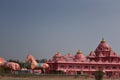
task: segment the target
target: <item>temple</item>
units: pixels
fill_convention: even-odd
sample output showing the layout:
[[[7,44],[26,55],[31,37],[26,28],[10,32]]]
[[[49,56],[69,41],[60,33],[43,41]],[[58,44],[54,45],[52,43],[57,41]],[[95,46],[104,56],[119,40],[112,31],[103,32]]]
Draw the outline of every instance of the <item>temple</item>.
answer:
[[[95,71],[99,70],[97,69],[102,69],[105,74],[104,76],[106,77],[110,77],[114,75],[115,77],[119,77],[120,75],[120,56],[117,55],[107,43],[104,38],[103,38],[95,50],[96,51],[91,51],[89,55],[86,57],[81,50],[78,50],[75,55],[70,54],[70,53],[63,55],[59,52],[56,53],[51,60],[48,60],[48,64],[50,65],[50,69],[49,72],[52,73],[54,71],[62,71],[66,74],[86,74],[92,77],[93,76],[95,75]]]

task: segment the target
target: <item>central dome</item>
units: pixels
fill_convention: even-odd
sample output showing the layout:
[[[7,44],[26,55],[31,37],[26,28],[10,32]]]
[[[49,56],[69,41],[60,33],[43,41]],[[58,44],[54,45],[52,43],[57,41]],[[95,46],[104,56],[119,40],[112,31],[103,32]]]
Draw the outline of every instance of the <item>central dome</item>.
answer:
[[[95,51],[111,51],[111,47],[107,44],[104,38],[103,38],[99,45],[98,46]]]

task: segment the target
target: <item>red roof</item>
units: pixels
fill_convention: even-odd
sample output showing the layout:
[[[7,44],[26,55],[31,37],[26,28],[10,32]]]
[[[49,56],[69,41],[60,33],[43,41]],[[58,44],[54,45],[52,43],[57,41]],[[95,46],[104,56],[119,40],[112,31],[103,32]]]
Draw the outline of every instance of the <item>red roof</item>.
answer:
[[[102,40],[96,49],[95,52],[98,51],[111,51],[111,48],[103,38]]]

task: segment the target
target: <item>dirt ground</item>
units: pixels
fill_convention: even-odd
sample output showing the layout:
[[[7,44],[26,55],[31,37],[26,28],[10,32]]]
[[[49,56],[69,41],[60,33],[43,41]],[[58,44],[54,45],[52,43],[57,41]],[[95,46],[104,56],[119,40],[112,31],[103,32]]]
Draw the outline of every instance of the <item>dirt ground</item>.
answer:
[[[71,77],[0,77],[0,80],[94,80],[96,79],[92,79],[77,77],[79,78]]]
[[[77,77],[79,78],[71,77],[28,77],[24,78],[20,77],[1,77],[0,80],[96,80],[92,78],[85,78]],[[120,79],[102,79],[105,80],[120,80]]]

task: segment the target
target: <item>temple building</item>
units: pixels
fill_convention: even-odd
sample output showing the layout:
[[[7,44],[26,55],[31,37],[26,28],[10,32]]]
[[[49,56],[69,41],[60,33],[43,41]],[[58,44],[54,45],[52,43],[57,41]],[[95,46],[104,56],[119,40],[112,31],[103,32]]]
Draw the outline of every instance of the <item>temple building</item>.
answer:
[[[96,51],[91,51],[89,55],[86,57],[81,50],[78,50],[75,55],[73,55],[69,53],[65,55],[63,55],[59,52],[56,53],[51,60],[48,60],[48,63],[50,66],[49,72],[58,71],[62,71],[66,74],[86,74],[92,77],[93,76],[95,75],[95,71],[99,70],[97,69],[102,69],[105,74],[104,76],[106,77],[110,77],[114,75],[115,77],[119,77],[120,75],[120,56],[117,55],[107,43],[103,38],[100,43],[95,50]]]

